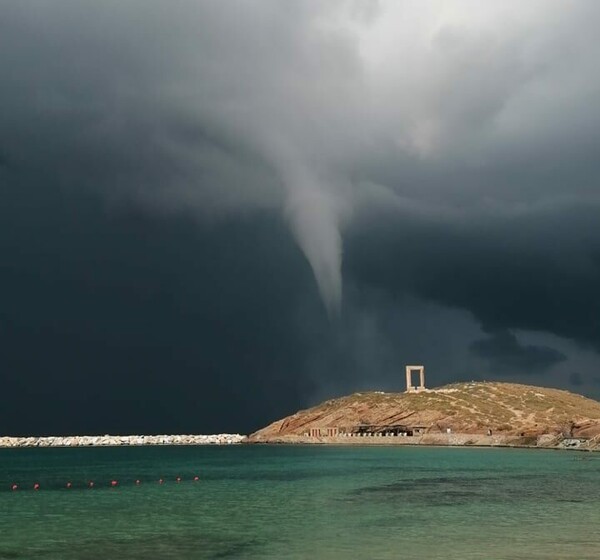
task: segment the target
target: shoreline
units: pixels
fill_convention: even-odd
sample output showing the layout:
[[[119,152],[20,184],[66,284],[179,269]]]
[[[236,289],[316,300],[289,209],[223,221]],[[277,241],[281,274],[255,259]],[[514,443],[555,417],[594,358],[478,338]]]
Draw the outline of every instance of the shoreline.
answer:
[[[297,436],[291,435],[260,438],[252,436],[243,443],[250,445],[272,444],[305,445],[373,446],[447,447],[466,448],[510,448],[591,451],[600,452],[600,438],[569,438],[551,434],[544,434],[534,437],[525,437],[510,435],[503,435],[489,436],[477,434],[451,433],[453,434],[426,434],[421,436],[403,437],[346,437],[342,436],[316,437]]]
[[[420,447],[435,448],[476,449],[517,449],[547,451],[571,451],[600,453],[600,447],[589,448],[557,447],[549,447],[530,445],[503,444],[489,445],[476,444],[460,445],[429,444],[417,443],[408,443],[398,444],[386,442],[376,443],[361,443],[351,444],[332,442],[323,442],[321,443],[272,441],[270,442],[243,442],[244,445],[267,446],[293,446],[300,447],[304,446],[309,447],[315,446],[328,447],[360,447],[364,448],[369,447],[405,447],[416,448]]]
[[[467,448],[503,448],[589,451],[600,452],[600,438],[566,438],[550,434],[543,434],[533,439],[506,435],[498,436],[455,433],[451,434],[428,434],[410,437],[351,437],[337,436],[325,437],[287,436],[260,438],[238,434],[185,435],[131,435],[125,436],[115,435],[93,436],[0,436],[0,449],[43,448],[135,447],[152,446],[262,445],[351,446],[388,446]]]

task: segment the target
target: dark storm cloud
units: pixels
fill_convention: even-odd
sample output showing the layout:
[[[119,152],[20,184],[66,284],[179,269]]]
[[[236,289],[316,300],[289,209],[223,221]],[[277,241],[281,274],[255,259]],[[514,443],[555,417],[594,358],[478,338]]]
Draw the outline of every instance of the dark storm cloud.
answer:
[[[4,129],[15,157],[77,183],[138,196],[157,205],[190,209],[204,216],[257,208],[280,208],[311,265],[327,307],[334,313],[341,297],[341,235],[353,212],[374,194],[373,184],[415,212],[424,207],[448,214],[461,207],[460,219],[469,219],[483,211],[513,214],[557,203],[567,197],[590,198],[593,176],[573,177],[573,171],[586,170],[598,133],[598,113],[589,105],[599,84],[594,71],[598,47],[592,22],[599,12],[595,4],[587,1],[570,8],[533,2],[527,9],[512,3],[477,8],[472,2],[412,4],[408,2],[260,3],[260,7],[240,1],[218,5],[184,1],[167,10],[160,2],[110,2],[91,7],[64,0],[50,6],[25,1],[3,8],[2,45]]]
[[[350,237],[347,261],[353,272],[364,280],[392,293],[409,293],[450,306],[469,310],[487,330],[518,328],[535,331],[545,331],[578,341],[599,350],[600,304],[596,288],[600,280],[600,270],[595,254],[600,232],[597,218],[600,207],[592,203],[546,210],[540,215],[531,214],[507,217],[489,216],[486,221],[479,219],[456,224],[430,217],[418,221],[407,213],[395,223],[385,222],[370,226],[368,233],[358,232]]]
[[[552,366],[565,360],[566,356],[560,352],[547,346],[521,345],[515,335],[508,331],[500,331],[487,338],[474,341],[469,348],[474,354],[489,361],[493,371],[500,374],[505,373],[513,374],[518,372],[524,375],[536,373],[547,370]]]
[[[113,408],[116,424],[133,408],[143,414],[145,401],[161,426],[172,415],[189,425],[195,404],[203,426],[223,425],[215,403],[224,401],[252,426],[306,401],[312,393],[365,387],[372,379],[389,388],[403,362],[416,360],[431,363],[442,381],[470,375],[470,344],[487,333],[548,332],[599,352],[600,206],[597,147],[600,142],[598,3],[437,1],[425,2],[384,1],[288,2],[109,1],[91,6],[69,0],[46,3],[22,0],[0,6],[0,177],[2,193],[2,348],[11,391],[41,407],[45,393],[78,407],[78,419],[89,406],[106,424]],[[497,370],[508,360],[517,368],[549,361],[543,345],[517,344],[506,335],[485,342],[486,357]],[[181,382],[165,386],[163,376],[180,371]],[[327,320],[315,297],[317,287],[331,320]],[[44,364],[57,364],[44,378]]]
[[[0,223],[1,270],[3,301],[0,317],[2,385],[6,399],[0,415],[4,433],[129,432],[247,431],[303,405],[314,388],[303,372],[311,340],[300,337],[294,327],[295,300],[312,286],[309,275],[281,221],[267,217],[207,227],[182,218],[158,218],[120,205],[110,210],[96,197],[79,193],[60,193],[46,187],[42,190],[22,188],[5,194]],[[326,320],[314,291],[308,290],[307,299],[312,302],[314,326]]]
[[[569,376],[569,381],[570,385],[575,386],[579,386],[583,385],[583,380],[581,374],[578,372],[572,372]]]

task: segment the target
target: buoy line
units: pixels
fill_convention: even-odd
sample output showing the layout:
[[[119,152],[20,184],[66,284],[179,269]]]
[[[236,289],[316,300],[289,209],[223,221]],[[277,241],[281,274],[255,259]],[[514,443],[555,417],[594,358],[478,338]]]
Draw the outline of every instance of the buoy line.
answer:
[[[98,484],[93,480],[89,480],[79,485],[74,484],[72,480],[68,480],[65,484],[61,486],[49,485],[45,487],[54,490],[61,489],[75,489],[112,488],[116,488],[122,485],[118,479],[114,478],[107,482]],[[42,485],[39,481],[25,485],[14,482],[10,484],[10,490],[14,492],[18,491],[31,490],[38,491],[42,489]],[[164,484],[168,480],[162,477],[151,481],[160,485]],[[135,486],[142,486],[142,479],[135,479],[131,484]],[[180,476],[176,476],[173,481],[178,484],[186,480]],[[197,482],[201,479],[197,474],[188,480],[193,482]]]

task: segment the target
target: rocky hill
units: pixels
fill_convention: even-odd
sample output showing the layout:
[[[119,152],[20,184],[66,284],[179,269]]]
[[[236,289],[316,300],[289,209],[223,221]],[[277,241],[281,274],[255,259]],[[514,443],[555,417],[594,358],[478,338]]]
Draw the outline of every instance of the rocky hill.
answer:
[[[578,439],[590,446],[600,444],[600,402],[562,390],[508,383],[484,382],[459,383],[415,393],[364,392],[330,400],[277,421],[251,435],[249,442],[356,442],[356,438],[349,438],[348,434],[360,435],[361,426],[377,426],[369,430],[376,435],[385,435],[386,427],[404,425],[422,438],[395,438],[393,443],[444,443],[435,435],[463,434],[469,443],[484,444],[534,444],[544,440],[550,447],[570,439]],[[361,437],[361,444],[368,441]]]

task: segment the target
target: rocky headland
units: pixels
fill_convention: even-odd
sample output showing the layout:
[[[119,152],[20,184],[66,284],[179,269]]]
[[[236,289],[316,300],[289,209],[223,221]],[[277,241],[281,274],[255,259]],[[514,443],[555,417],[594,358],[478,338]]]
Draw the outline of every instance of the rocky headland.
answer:
[[[120,446],[167,445],[224,445],[241,444],[247,437],[239,434],[215,434],[213,435],[129,435],[123,436],[115,435],[93,436],[70,436],[20,437],[0,436],[0,448],[39,447],[79,447]]]
[[[453,384],[439,388],[407,393],[364,392],[330,400],[277,421],[249,436],[248,443],[298,443],[446,445],[503,446],[552,448],[570,448],[600,450],[600,402],[567,391],[512,383],[472,382]]]

